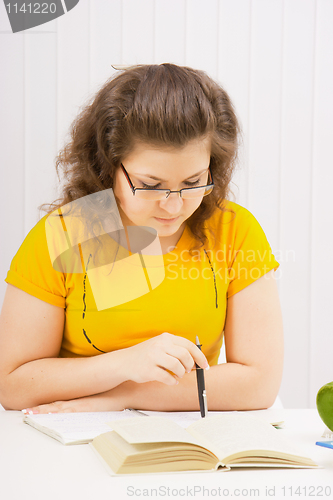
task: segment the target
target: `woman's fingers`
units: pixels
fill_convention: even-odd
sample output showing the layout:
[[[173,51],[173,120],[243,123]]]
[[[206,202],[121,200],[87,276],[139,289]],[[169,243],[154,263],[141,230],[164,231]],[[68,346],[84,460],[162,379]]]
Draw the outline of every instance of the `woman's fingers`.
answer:
[[[208,368],[208,362],[203,352],[192,342],[187,339],[166,332],[152,338],[128,349],[130,356],[127,363],[129,376],[129,380],[139,383],[143,383],[155,380],[169,385],[173,385],[177,383],[177,378],[182,378],[186,372],[190,372],[196,364],[203,368]]]
[[[158,362],[158,366],[162,368],[171,372],[177,376],[178,378],[182,378],[185,375],[186,371],[184,366],[180,360],[176,357],[173,355],[168,354],[170,353],[163,353],[159,358]],[[193,359],[192,361],[192,366],[193,364]]]
[[[70,404],[69,403],[71,402],[62,401],[58,401],[60,402],[49,403],[51,404],[45,404],[37,406],[31,408],[23,409],[22,411],[25,415],[40,414],[71,412],[76,411],[75,409],[71,408]]]
[[[185,373],[189,373],[195,365],[193,358],[187,349],[178,345],[174,344],[169,346],[165,354],[172,359],[165,358],[168,362],[168,366],[164,367],[175,373],[179,378],[183,377]]]
[[[164,368],[158,366],[154,372],[154,379],[155,381],[163,383],[167,385],[176,385],[179,383],[176,377],[170,373]]]
[[[186,368],[193,369],[193,361],[199,365],[200,367],[205,369],[209,367],[207,359],[203,352],[191,341],[182,337],[170,334],[165,332],[161,335],[165,336],[169,336],[165,338],[167,338],[170,344],[170,345],[183,347],[189,353],[192,358],[192,364],[189,368],[188,363],[189,365],[188,356],[186,359],[184,358]]]

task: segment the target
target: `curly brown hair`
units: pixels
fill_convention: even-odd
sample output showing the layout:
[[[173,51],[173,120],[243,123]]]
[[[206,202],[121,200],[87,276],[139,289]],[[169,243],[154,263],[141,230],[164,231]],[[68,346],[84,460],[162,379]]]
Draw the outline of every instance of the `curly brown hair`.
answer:
[[[239,127],[232,103],[226,92],[204,72],[187,67],[166,63],[158,65],[138,65],[119,72],[105,83],[90,103],[81,112],[71,126],[71,140],[59,153],[56,159],[57,174],[61,169],[65,180],[61,198],[50,204],[43,204],[40,209],[50,212],[81,197],[107,189],[112,188],[114,175],[121,162],[131,151],[136,140],[160,146],[182,147],[192,140],[209,136],[211,140],[211,154],[210,165],[215,185],[213,192],[208,196],[204,197],[201,204],[188,220],[187,224],[200,245],[204,244],[206,238],[204,230],[206,221],[217,207],[224,211],[223,203],[229,193],[229,186],[235,165],[238,147]]]

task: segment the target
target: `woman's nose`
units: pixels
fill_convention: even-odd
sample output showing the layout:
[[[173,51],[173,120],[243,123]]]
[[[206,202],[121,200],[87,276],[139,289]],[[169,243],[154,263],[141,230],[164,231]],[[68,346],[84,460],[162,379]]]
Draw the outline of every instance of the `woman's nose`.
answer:
[[[181,208],[183,204],[183,200],[180,195],[179,193],[171,193],[168,197],[160,201],[160,207],[172,215],[178,215],[179,211]]]

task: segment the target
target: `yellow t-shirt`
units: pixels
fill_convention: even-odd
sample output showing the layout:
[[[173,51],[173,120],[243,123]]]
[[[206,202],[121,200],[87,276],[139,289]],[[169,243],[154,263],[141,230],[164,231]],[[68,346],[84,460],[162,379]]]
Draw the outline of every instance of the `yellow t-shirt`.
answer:
[[[48,248],[45,227],[47,216],[41,219],[29,233],[12,261],[5,281],[52,305],[65,308],[65,324],[60,357],[91,356],[131,346],[165,332],[185,337],[194,342],[197,334],[202,345],[202,349],[211,365],[217,364],[222,343],[228,298],[279,265],[273,255],[261,226],[248,210],[232,202],[228,202],[226,211],[216,210],[206,224],[208,240],[203,248],[189,252],[195,240],[187,226],[175,249],[170,253],[163,255],[165,277],[160,284],[143,295],[116,306],[98,310],[87,272],[64,273],[53,268]],[[124,276],[126,286],[131,287],[131,273]]]

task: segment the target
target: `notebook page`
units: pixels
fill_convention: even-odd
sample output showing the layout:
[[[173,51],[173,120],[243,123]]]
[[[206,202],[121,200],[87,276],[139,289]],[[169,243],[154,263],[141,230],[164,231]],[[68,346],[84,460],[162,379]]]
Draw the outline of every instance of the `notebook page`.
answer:
[[[191,424],[201,420],[201,416],[200,411],[186,412],[167,412],[149,411],[143,410],[147,415],[157,417],[162,417],[167,418],[175,422],[183,428],[187,428]]]
[[[175,422],[182,427],[187,428],[191,423],[195,423],[197,421],[201,418],[200,412],[196,411],[190,412],[164,412],[154,411],[148,410],[143,412],[152,417],[162,417],[167,418]]]
[[[24,417],[23,421],[35,428],[53,437],[56,435],[61,437],[65,444],[80,441],[88,442],[100,434],[110,431],[110,427],[106,424],[111,420],[115,420],[129,418],[133,418],[133,413],[122,411],[116,411],[112,412],[91,412],[69,413],[45,414],[28,415]]]
[[[158,416],[167,418],[172,420],[182,427],[187,428],[191,424],[202,419],[200,411],[174,412],[170,412],[148,411],[143,409],[142,412],[149,416]],[[255,410],[251,411],[241,412],[239,413],[245,413],[260,419],[273,425],[279,425],[283,424],[284,418],[284,413],[280,410],[272,410]],[[223,415],[227,413],[236,413],[236,411],[209,411],[208,414],[210,416]]]

